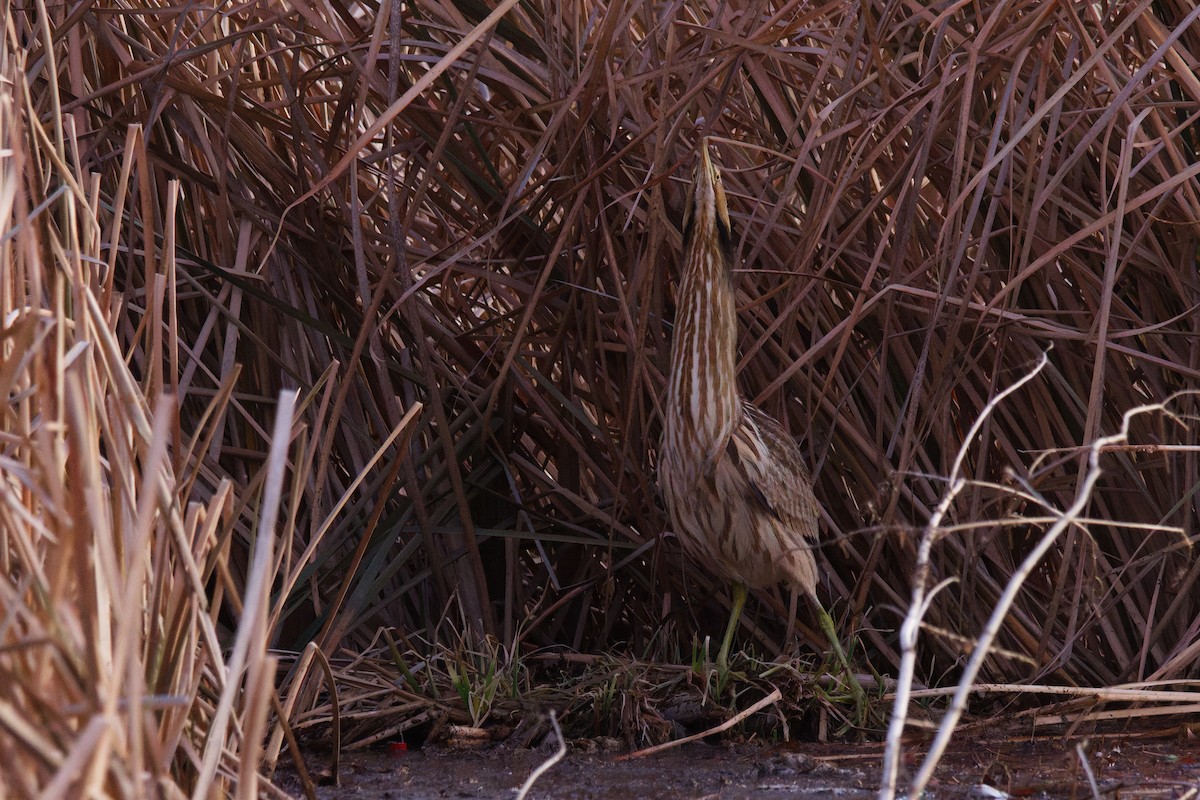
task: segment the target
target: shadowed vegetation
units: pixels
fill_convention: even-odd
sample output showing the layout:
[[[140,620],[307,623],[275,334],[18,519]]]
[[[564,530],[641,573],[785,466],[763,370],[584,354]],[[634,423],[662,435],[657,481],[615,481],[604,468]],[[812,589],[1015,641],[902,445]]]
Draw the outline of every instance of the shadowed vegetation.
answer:
[[[723,169],[739,264],[741,388],[799,438],[824,509],[819,591],[865,672],[896,673],[919,536],[942,498],[963,439],[988,402],[1049,351],[1047,367],[987,417],[961,468],[968,482],[942,516],[928,576],[956,580],[933,597],[921,636],[916,679],[933,686],[954,678],[1013,572],[1079,490],[1091,441],[1119,429],[1124,411],[1200,386],[1200,80],[1200,13],[1188,2],[768,3],[420,3],[197,6],[120,0],[87,5],[23,3],[5,10],[0,95],[0,576],[0,671],[9,687],[35,679],[34,643],[53,642],[80,694],[0,692],[0,750],[22,753],[30,793],[71,759],[103,765],[140,753],[135,723],[115,751],[82,748],[93,713],[115,715],[138,681],[192,709],[215,707],[228,663],[189,621],[203,614],[230,644],[241,629],[267,497],[269,450],[286,448],[270,572],[259,573],[255,714],[266,714],[269,647],[295,653],[315,641],[368,711],[347,733],[358,742],[437,719],[479,724],[480,701],[521,714],[523,695],[550,688],[549,654],[618,655],[673,674],[728,614],[726,589],[681,556],[655,489],[655,459],[681,245],[683,190],[700,137],[710,135]],[[1018,594],[979,680],[1093,686],[1194,677],[1200,640],[1200,563],[1193,555],[1199,463],[1194,397],[1134,418],[1128,444],[1109,447],[1082,519],[1059,537]],[[123,689],[83,690],[105,672],[93,644],[118,611],[85,579],[107,552],[88,536],[112,536],[146,588],[130,602],[174,622],[152,636],[130,620],[128,638],[165,636],[174,677],[121,651]],[[739,645],[767,659],[788,651],[788,596],[775,590],[751,597]],[[183,718],[163,710],[174,731],[153,754],[191,792],[204,744],[178,744]],[[327,684],[283,669],[275,677],[294,721],[330,700]],[[594,728],[654,741],[668,736],[649,713],[628,720],[597,714]],[[12,727],[32,707],[63,722],[45,742]],[[299,392],[289,446],[271,433],[283,398]],[[67,381],[75,346],[106,364]],[[803,648],[824,646],[803,606],[797,627]],[[99,784],[117,795],[129,777],[115,767]],[[186,538],[197,566],[174,565]],[[594,689],[576,674],[571,703]],[[126,419],[130,405],[163,415]]]

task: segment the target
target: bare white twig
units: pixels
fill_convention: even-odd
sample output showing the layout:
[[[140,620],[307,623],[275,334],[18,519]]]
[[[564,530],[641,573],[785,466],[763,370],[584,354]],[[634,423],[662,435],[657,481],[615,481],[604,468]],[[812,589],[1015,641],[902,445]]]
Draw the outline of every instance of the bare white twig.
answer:
[[[932,548],[942,532],[940,525],[953,502],[966,484],[966,479],[961,476],[962,465],[974,439],[985,421],[999,403],[1036,376],[1048,363],[1047,353],[1043,353],[1039,362],[1032,370],[990,400],[976,419],[964,439],[953,464],[946,493],[932,514],[922,536],[918,551],[910,606],[900,630],[901,662],[884,754],[882,779],[878,797],[882,800],[894,800],[899,770],[901,739],[906,721],[915,672],[917,642],[922,619],[937,592],[947,585],[947,581],[941,582],[931,590],[925,590],[930,568]]]
[[[1090,502],[1094,488],[1102,472],[1099,462],[1102,453],[1108,445],[1126,440],[1131,419],[1139,414],[1154,410],[1165,410],[1163,403],[1136,407],[1124,413],[1120,432],[1093,440],[1090,450],[1087,470],[1079,486],[1073,503],[1046,532],[1011,577],[987,622],[969,661],[960,679],[950,706],[943,718],[936,736],[909,789],[910,796],[918,796],[926,787],[965,709],[968,695],[972,692],[975,680],[1008,613],[1025,581],[1055,541],[1068,527],[1078,524],[1084,507]]]
[[[559,748],[551,757],[534,769],[520,788],[516,796],[516,800],[524,800],[527,794],[537,780],[564,757],[567,751],[566,743],[556,716],[556,712],[552,709],[550,713],[550,720],[559,743]]]
[[[1088,780],[1094,800],[1101,800],[1101,796],[1098,784],[1091,766],[1083,749],[1083,743],[1077,742],[1075,746],[1076,752],[1084,772]]]
[[[1089,520],[1082,514],[1101,475],[1100,457],[1116,445],[1127,442],[1132,419],[1142,414],[1160,411],[1179,422],[1179,417],[1168,408],[1176,398],[1196,393],[1186,390],[1166,398],[1163,402],[1135,407],[1124,412],[1119,433],[1093,440],[1088,447],[1089,458],[1071,506],[1054,517],[1054,522],[1012,575],[975,645],[970,659],[955,689],[950,706],[939,725],[937,735],[907,792],[910,797],[920,796],[925,789],[965,709],[967,698],[971,693],[996,687],[974,683],[984,661],[993,651],[993,644],[1023,584],[1057,539],[1069,526],[1084,526]],[[929,696],[931,692],[913,692],[912,684],[915,667],[917,634],[932,598],[945,582],[926,593],[932,544],[947,533],[939,525],[955,497],[966,483],[959,473],[963,454],[986,417],[1004,397],[1032,378],[1046,365],[1044,354],[1043,359],[1034,370],[987,405],[965,439],[953,469],[946,495],[933,513],[923,535],[919,549],[911,603],[901,630],[901,663],[884,757],[884,768],[878,797],[882,800],[895,800],[901,737],[904,728],[908,703],[915,696]],[[1064,687],[1031,687],[1022,690],[1070,693],[1075,690]],[[1156,700],[1186,700],[1190,693],[1171,693],[1171,698],[1154,696]],[[1102,691],[1117,694],[1120,687],[1111,687]],[[1177,713],[1181,707],[1175,705],[1171,713]],[[1158,710],[1138,713],[1166,713]]]

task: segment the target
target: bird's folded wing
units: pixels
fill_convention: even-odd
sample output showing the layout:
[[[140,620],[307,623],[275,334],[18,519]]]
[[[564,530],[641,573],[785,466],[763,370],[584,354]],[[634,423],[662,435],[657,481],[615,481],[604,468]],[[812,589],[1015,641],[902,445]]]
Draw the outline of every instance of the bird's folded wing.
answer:
[[[730,456],[744,473],[752,494],[765,512],[775,517],[791,529],[815,540],[817,534],[819,512],[801,452],[795,442],[775,420],[747,402],[743,422],[735,432],[729,447]]]

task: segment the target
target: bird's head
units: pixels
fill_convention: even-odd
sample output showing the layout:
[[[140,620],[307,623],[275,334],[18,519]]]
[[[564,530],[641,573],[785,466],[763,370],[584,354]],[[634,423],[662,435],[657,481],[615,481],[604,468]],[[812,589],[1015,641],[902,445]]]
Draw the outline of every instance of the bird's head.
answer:
[[[685,251],[691,253],[699,251],[718,251],[724,254],[728,263],[732,255],[732,234],[725,192],[723,188],[720,172],[709,156],[709,143],[706,137],[701,144],[686,205],[683,230]]]

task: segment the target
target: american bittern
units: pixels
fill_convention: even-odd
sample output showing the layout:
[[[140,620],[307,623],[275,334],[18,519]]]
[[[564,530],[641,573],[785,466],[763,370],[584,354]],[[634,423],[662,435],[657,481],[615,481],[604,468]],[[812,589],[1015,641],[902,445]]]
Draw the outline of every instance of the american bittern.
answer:
[[[728,673],[729,649],[746,599],[747,587],[762,588],[786,582],[809,597],[825,632],[860,696],[830,619],[816,598],[817,568],[813,550],[818,534],[819,507],[799,448],[779,423],[740,396],[736,382],[737,322],[733,273],[733,241],[726,199],[719,172],[710,159],[706,140],[699,151],[684,222],[685,253],[673,339],[663,441],[660,449],[659,482],[675,531],[694,559],[718,575],[733,582],[733,605],[716,664],[722,681]]]

